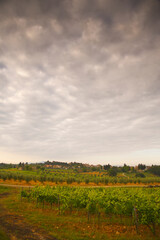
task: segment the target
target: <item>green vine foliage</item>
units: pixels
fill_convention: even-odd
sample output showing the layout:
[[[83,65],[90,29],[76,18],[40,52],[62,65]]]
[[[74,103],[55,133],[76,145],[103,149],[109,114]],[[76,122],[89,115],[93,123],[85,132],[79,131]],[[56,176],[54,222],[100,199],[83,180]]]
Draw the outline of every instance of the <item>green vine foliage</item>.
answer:
[[[22,198],[27,198],[34,201],[36,200],[41,203],[54,204],[65,211],[66,210],[78,210],[82,209],[90,214],[102,213],[107,215],[107,216],[112,214],[120,216],[133,216],[134,209],[136,209],[136,220],[138,224],[144,224],[150,227],[150,229],[155,233],[155,225],[160,223],[160,188],[153,188],[151,189],[145,188],[96,188],[67,187],[59,187],[61,186],[53,187],[47,186],[45,187],[39,186],[29,190],[24,190],[20,193]]]

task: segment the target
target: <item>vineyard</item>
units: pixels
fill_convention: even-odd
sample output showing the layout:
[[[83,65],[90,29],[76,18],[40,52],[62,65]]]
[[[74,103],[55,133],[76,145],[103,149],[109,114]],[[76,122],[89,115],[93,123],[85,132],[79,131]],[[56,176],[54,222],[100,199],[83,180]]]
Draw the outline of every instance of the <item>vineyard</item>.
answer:
[[[27,198],[29,201],[33,201],[38,207],[49,207],[55,211],[57,211],[57,214],[71,214],[82,213],[87,215],[88,223],[93,216],[97,216],[97,224],[100,224],[101,219],[102,215],[104,219],[109,216],[126,217],[130,217],[132,220],[132,224],[135,224],[137,232],[138,233],[139,225],[147,225],[154,234],[156,233],[156,228],[160,223],[160,188],[143,188],[139,189],[127,188],[92,188],[70,187],[49,187],[51,186],[42,187],[38,186],[34,188],[29,190],[21,190],[21,199],[22,201]]]
[[[38,182],[42,184],[45,182],[56,184],[68,184],[66,185],[74,184],[79,185],[83,184],[90,185],[88,184],[101,185],[109,185],[107,184],[113,185],[117,184],[121,185],[130,184],[134,185],[139,184],[160,184],[160,177],[158,176],[150,175],[143,178],[142,177],[138,177],[134,174],[129,173],[128,175],[124,174],[120,174],[115,177],[113,177],[109,176],[107,172],[101,172],[89,174],[90,173],[74,173],[73,171],[61,170],[50,171],[48,170],[41,172],[43,171],[37,172],[39,171],[21,171],[15,170],[17,171],[7,170],[9,171],[4,170],[0,170],[0,180],[4,181],[11,181],[11,180],[20,182],[25,181],[26,183],[30,183],[32,181],[33,184],[36,184]]]

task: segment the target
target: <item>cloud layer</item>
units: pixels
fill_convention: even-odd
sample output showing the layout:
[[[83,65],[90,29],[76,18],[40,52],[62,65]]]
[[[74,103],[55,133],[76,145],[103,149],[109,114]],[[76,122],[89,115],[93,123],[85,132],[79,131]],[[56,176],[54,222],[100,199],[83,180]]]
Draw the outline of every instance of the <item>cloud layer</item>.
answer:
[[[108,162],[118,164],[123,163],[123,157],[126,162],[134,164],[138,161],[149,163],[159,163],[160,154],[154,155],[154,159],[148,158],[148,151],[153,152],[158,151],[160,144],[160,70],[159,66],[160,60],[160,1],[156,0],[106,0],[36,0],[32,1],[18,0],[7,1],[2,0],[0,4],[0,139],[1,151],[10,153],[14,155],[29,156],[31,160],[46,160],[81,161],[97,163],[104,163]],[[0,161],[7,161],[3,157]]]

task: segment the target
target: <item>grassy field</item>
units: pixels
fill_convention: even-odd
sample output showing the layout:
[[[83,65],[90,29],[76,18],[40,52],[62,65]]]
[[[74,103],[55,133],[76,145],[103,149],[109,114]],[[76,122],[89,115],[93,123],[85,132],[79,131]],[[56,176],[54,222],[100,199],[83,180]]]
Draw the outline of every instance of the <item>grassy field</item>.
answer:
[[[144,177],[136,177],[136,172],[122,172],[118,173],[116,177],[109,176],[108,172],[103,170],[98,172],[76,172],[72,169],[55,169],[33,170],[22,170],[14,168],[9,169],[0,169],[0,183],[5,183],[18,184],[25,185],[26,183],[29,185],[45,184],[56,185],[68,185],[91,186],[96,186],[129,185],[156,185],[156,184],[160,185],[160,177],[154,175],[148,172],[143,172]]]
[[[87,240],[91,239],[102,240],[134,240],[132,239],[141,240],[153,240],[151,239],[160,240],[160,232],[158,228],[156,230],[156,236],[154,236],[150,229],[143,225],[139,226],[139,234],[137,234],[135,226],[131,218],[129,217],[123,217],[123,219],[117,216],[108,216],[108,218],[102,216],[100,223],[95,215],[92,216],[90,221],[88,223],[87,217],[85,212],[74,211],[72,215],[69,210],[67,213],[66,211],[59,214],[57,210],[51,209],[49,205],[42,206],[42,205],[37,206],[34,202],[28,201],[24,199],[21,201],[20,193],[21,189],[19,188],[10,188],[0,187],[0,233],[2,237],[0,239],[14,239],[20,240],[35,239],[42,239],[73,240]],[[9,237],[9,238],[5,235],[6,233]]]
[[[160,232],[159,225],[156,225],[156,236],[146,225],[140,225],[137,234],[136,226],[134,225],[132,217],[126,216],[109,215],[108,217],[102,214],[100,220],[99,219],[96,214],[92,214],[90,219],[88,222],[87,213],[84,211],[73,210],[71,215],[70,210],[60,212],[48,204],[36,204],[36,202],[25,199],[26,198],[21,199],[20,193],[23,187],[15,188],[5,187],[6,184],[14,185],[29,186],[40,185],[63,186],[100,187],[98,186],[113,187],[139,187],[143,186],[148,187],[160,185],[160,178],[148,172],[142,172],[146,176],[143,178],[138,178],[135,176],[136,172],[119,172],[116,177],[109,176],[107,171],[76,172],[72,169],[55,169],[33,170],[22,170],[14,168],[10,169],[0,169],[0,184],[5,185],[0,187],[0,239],[5,240],[35,240],[39,239],[50,240],[87,240],[91,239],[102,240],[151,240],[153,239],[158,240],[160,239]]]
[[[5,232],[0,228],[0,239],[3,240],[9,240],[9,237],[5,234],[7,233],[3,233]]]

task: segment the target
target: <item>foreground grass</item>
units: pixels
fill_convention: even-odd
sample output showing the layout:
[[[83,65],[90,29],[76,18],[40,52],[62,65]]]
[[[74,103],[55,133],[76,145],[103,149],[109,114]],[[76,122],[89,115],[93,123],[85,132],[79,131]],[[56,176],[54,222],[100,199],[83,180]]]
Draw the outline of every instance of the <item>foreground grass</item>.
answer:
[[[0,194],[7,193],[9,192],[10,188],[4,186],[0,186]]]
[[[94,216],[91,217],[91,221],[88,222],[86,214],[83,212],[62,212],[59,214],[58,210],[51,210],[49,206],[46,205],[43,210],[42,205],[36,206],[36,203],[31,202],[27,202],[26,200],[21,201],[19,193],[21,189],[11,189],[11,190],[0,187],[0,191],[10,191],[10,195],[4,198],[0,199],[0,203],[4,206],[11,212],[18,215],[23,216],[26,221],[32,224],[32,226],[43,228],[48,233],[55,237],[59,240],[87,240],[91,239],[102,240],[139,240],[149,240],[154,239],[159,240],[160,237],[156,236],[156,238],[145,226],[141,226],[139,235],[136,234],[135,226],[133,226],[132,219],[126,218],[121,219],[117,217],[111,216],[107,218],[102,217],[98,225],[98,219]],[[1,236],[0,239],[4,239]]]
[[[8,237],[4,231],[1,227],[0,225],[0,239],[3,240],[9,240],[9,238]],[[0,187],[0,194],[4,194],[9,192],[9,188],[5,187]]]
[[[0,239],[3,240],[9,240],[8,236],[6,235],[4,231],[0,228]]]

